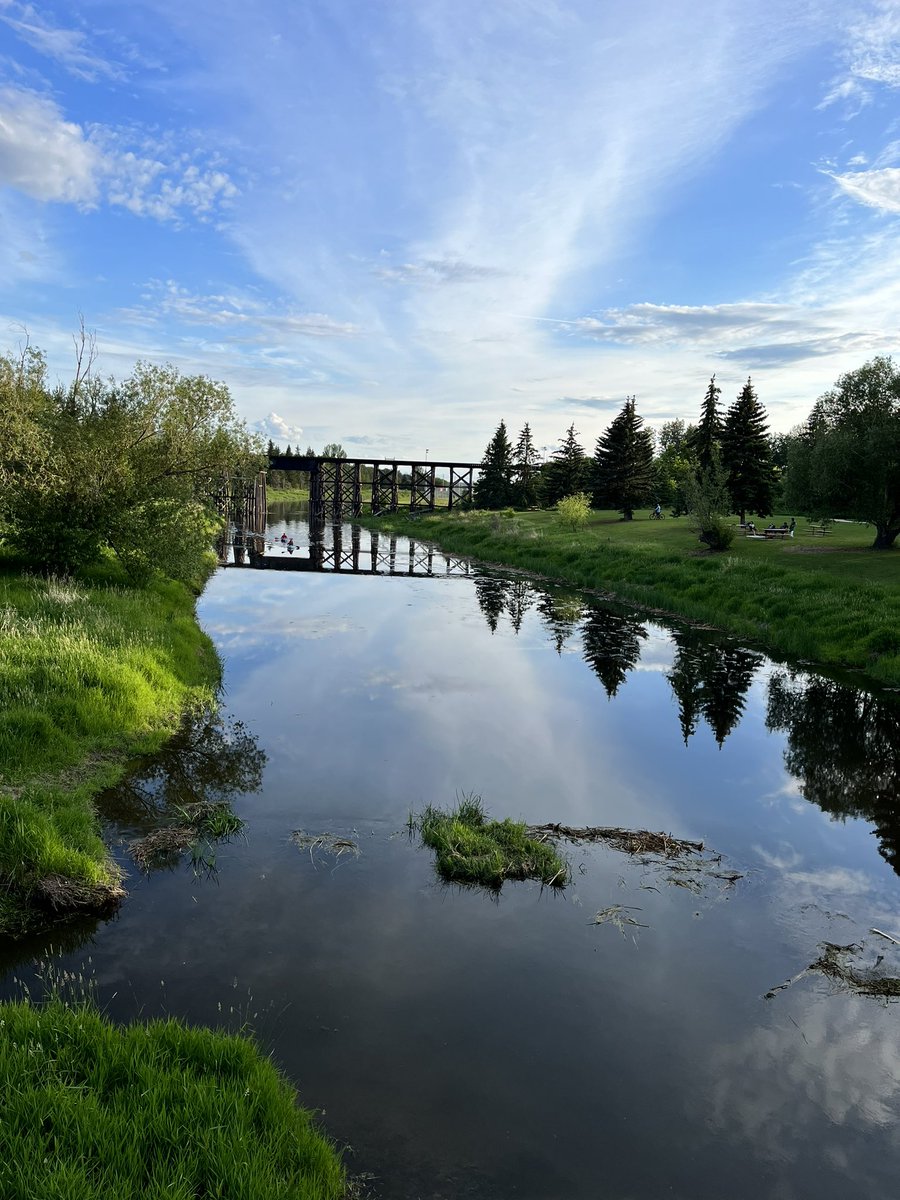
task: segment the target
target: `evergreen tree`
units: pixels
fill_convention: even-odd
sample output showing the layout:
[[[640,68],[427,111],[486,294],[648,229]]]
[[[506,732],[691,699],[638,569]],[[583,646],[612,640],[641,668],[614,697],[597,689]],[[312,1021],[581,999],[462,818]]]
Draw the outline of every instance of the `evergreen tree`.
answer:
[[[649,431],[643,428],[643,419],[636,414],[635,397],[628,397],[620,413],[597,442],[594,460],[594,484],[593,503],[595,507],[610,505],[620,510],[625,520],[632,520],[634,507],[646,502],[652,490],[653,476],[653,442]]]
[[[537,504],[538,494],[537,486],[538,482],[539,456],[533,442],[530,427],[527,422],[520,434],[513,452],[513,460],[515,472],[515,500],[521,507],[530,508]]]
[[[481,473],[474,489],[476,507],[488,509],[498,509],[509,505],[512,500],[512,475],[513,471],[512,450],[504,420],[501,419],[495,434],[487,445],[481,465]]]
[[[550,634],[557,654],[561,656],[563,647],[582,619],[583,613],[583,604],[579,595],[549,591],[542,594],[537,605],[543,622]]]
[[[700,423],[694,428],[691,440],[691,449],[701,471],[709,471],[716,449],[720,448],[722,435],[722,422],[718,409],[718,399],[722,390],[717,386],[714,374],[710,380],[702,405]]]
[[[551,460],[544,468],[544,503],[550,508],[560,499],[584,490],[586,486],[589,466],[584,449],[577,440],[578,434],[573,423],[568,429],[559,449],[553,453]]]
[[[500,618],[507,607],[507,599],[511,583],[501,577],[482,575],[474,578],[474,586],[478,603],[492,633],[496,632]]]
[[[722,456],[727,475],[727,484],[733,512],[738,513],[743,524],[747,510],[764,517],[772,512],[772,498],[775,478],[765,413],[753,389],[750,377],[726,415],[722,433]]]

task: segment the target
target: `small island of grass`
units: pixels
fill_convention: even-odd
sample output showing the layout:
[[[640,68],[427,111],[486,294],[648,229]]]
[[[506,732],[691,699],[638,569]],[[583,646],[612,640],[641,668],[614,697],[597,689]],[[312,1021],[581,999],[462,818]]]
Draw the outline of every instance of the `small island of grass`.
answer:
[[[488,821],[480,797],[465,796],[451,811],[444,811],[430,805],[420,814],[410,816],[410,830],[418,831],[424,844],[435,851],[437,872],[448,882],[473,884],[498,890],[506,880],[535,879],[548,886],[563,887],[569,880],[569,867],[552,844],[538,841],[529,836],[527,824],[506,818],[502,821]]]

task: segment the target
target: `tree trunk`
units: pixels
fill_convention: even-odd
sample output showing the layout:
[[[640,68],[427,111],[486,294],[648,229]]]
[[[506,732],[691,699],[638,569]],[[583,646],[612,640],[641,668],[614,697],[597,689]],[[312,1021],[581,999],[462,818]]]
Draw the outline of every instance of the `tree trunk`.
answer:
[[[876,536],[872,546],[873,549],[890,549],[893,545],[900,531],[900,523],[892,524],[876,524]]]
[[[633,510],[629,508],[625,508],[623,511],[623,520],[629,521],[633,519]]]

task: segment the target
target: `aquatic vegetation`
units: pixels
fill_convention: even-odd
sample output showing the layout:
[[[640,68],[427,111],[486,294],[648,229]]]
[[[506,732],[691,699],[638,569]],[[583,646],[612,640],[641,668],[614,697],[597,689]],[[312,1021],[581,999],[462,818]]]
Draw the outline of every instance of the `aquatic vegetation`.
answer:
[[[446,881],[475,884],[497,890],[505,881],[533,879],[549,886],[564,887],[569,880],[569,867],[553,845],[530,836],[527,824],[506,818],[502,821],[488,821],[480,796],[465,796],[451,811],[443,811],[429,804],[421,814],[409,816],[409,832],[418,832],[424,844],[435,851],[437,871]]]
[[[164,1195],[175,1200],[217,1196],[336,1200],[345,1195],[346,1177],[336,1149],[315,1127],[312,1113],[298,1106],[294,1090],[248,1037],[185,1026],[174,1019],[116,1027],[87,1002],[70,1005],[58,997],[39,1007],[24,1001],[0,1004],[0,1074],[5,1084],[0,1106],[0,1195],[11,1197],[76,1197],[85,1200]]]

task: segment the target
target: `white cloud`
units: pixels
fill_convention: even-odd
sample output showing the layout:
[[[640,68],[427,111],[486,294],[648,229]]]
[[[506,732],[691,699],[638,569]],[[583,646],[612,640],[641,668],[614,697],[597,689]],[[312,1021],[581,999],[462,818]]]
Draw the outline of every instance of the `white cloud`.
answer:
[[[131,147],[126,133],[96,124],[86,132],[80,125],[67,121],[53,99],[32,90],[8,86],[0,90],[0,185],[10,186],[36,199],[95,207],[102,198],[110,205],[122,207],[138,216],[176,222],[186,215],[203,222],[238,193],[236,187],[218,162],[196,152],[177,149],[170,139],[143,140],[137,150]]]
[[[118,65],[103,58],[91,51],[86,35],[82,31],[52,27],[31,5],[4,3],[0,19],[24,41],[34,49],[59,63],[75,77],[92,83],[101,77],[120,80],[124,74]]]
[[[98,178],[103,166],[102,154],[87,140],[81,127],[65,120],[55,102],[34,92],[11,87],[0,88],[0,184],[17,189],[36,199],[92,205],[98,196]]]
[[[287,444],[296,443],[303,437],[303,428],[290,422],[273,411],[266,418],[253,422],[250,428],[267,438],[271,439],[277,444]]]
[[[887,212],[900,213],[900,168],[885,168],[830,175],[845,193],[861,203]]]

